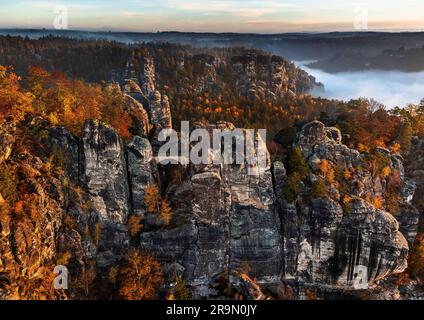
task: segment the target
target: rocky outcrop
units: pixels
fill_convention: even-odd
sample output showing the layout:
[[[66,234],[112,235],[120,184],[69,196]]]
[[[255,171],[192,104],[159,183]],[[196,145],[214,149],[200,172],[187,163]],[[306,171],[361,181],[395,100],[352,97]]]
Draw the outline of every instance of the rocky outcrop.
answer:
[[[137,215],[144,216],[146,212],[146,207],[144,199],[145,195],[145,189],[151,184],[158,184],[159,176],[156,163],[153,157],[153,152],[149,140],[137,136],[127,145],[128,175],[130,190],[130,201],[132,213]]]
[[[424,232],[424,167],[424,140],[417,137],[413,137],[412,142],[411,151],[406,160],[406,175],[409,180],[413,186],[414,193],[409,193],[407,200],[409,200],[411,204],[419,210],[420,216],[420,231]]]
[[[235,76],[235,85],[239,87],[242,93],[247,97],[256,100],[278,100],[286,96],[295,96],[300,94],[307,93],[313,88],[318,85],[313,77],[309,76],[306,72],[297,68],[291,63],[278,56],[274,56],[262,54],[255,51],[250,51],[241,56],[233,56],[231,60],[232,71]]]
[[[142,64],[143,66],[141,74],[141,88],[144,95],[148,97],[152,95],[156,89],[155,88],[155,70],[153,58],[149,57],[144,57],[142,60]]]
[[[103,241],[96,258],[105,266],[112,262],[128,244],[124,222],[130,213],[144,216],[144,230],[140,236],[140,248],[154,253],[168,275],[182,275],[194,289],[197,297],[209,297],[217,293],[213,288],[214,284],[228,272],[231,285],[240,285],[239,271],[248,265],[252,274],[265,286],[277,283],[282,279],[292,279],[300,283],[354,291],[359,270],[366,270],[368,284],[405,270],[409,245],[400,231],[401,227],[411,243],[416,235],[416,220],[407,219],[417,212],[405,202],[398,221],[389,213],[375,207],[367,200],[367,195],[384,195],[385,180],[364,169],[364,155],[343,145],[340,132],[335,128],[326,128],[320,121],[305,125],[294,145],[300,148],[312,172],[294,202],[288,202],[281,190],[286,186],[288,174],[282,162],[276,162],[257,175],[248,175],[249,166],[240,165],[191,165],[181,169],[182,180],[168,184],[166,194],[172,205],[173,217],[171,224],[165,227],[147,214],[144,199],[144,190],[151,183],[162,184],[150,141],[136,136],[126,147],[112,129],[97,122],[87,122],[81,145],[80,175],[92,202],[92,211],[98,218],[111,241]],[[327,196],[311,196],[310,185],[319,178],[320,165],[324,159],[330,164],[352,172],[351,185],[347,189],[352,201],[345,203],[339,183],[334,181],[333,191]],[[199,125],[209,130],[216,128],[233,128],[232,124],[220,123],[215,126]],[[402,173],[401,163],[394,157],[390,167]]]
[[[100,266],[105,266],[109,265],[121,255],[126,252],[128,245],[128,238],[126,224],[130,209],[127,164],[125,155],[123,142],[117,133],[111,128],[97,121],[88,121],[85,125],[82,141],[81,168],[81,176],[82,182],[86,189],[89,197],[91,213],[101,226],[101,246],[97,255],[97,261]]]
[[[132,96],[138,96],[136,95],[132,95],[124,94],[124,97],[126,104],[127,109],[131,112],[133,112],[137,113],[137,119],[139,119],[137,124],[137,128],[140,130],[140,134],[147,137],[150,131],[150,123],[148,114],[144,107],[142,103],[138,102],[143,100],[144,98],[142,96],[138,97],[138,100]]]
[[[284,240],[284,277],[302,282],[348,289],[355,289],[358,271],[362,268],[366,271],[366,281],[370,283],[394,273],[402,272],[407,266],[408,242],[399,230],[399,222],[388,212],[378,209],[363,199],[369,194],[384,194],[382,179],[374,177],[369,171],[363,169],[365,156],[343,145],[338,130],[333,128],[326,128],[322,123],[315,121],[304,126],[296,139],[295,146],[301,148],[303,154],[312,171],[310,175],[304,183],[301,191],[294,202],[287,202],[280,190],[285,187],[286,176],[282,163],[274,164],[274,175],[276,191],[282,217],[282,232]],[[314,196],[308,186],[320,178],[320,164],[325,160],[333,168],[354,173],[344,191],[353,200],[343,200],[339,182],[334,182],[328,188],[328,195],[321,194]],[[393,159],[390,168],[402,171],[401,164]],[[413,231],[408,237],[414,237]],[[331,190],[338,185],[338,190]]]
[[[394,215],[372,203],[372,196],[386,196],[390,176],[373,173],[366,164],[370,155],[360,153],[342,144],[340,130],[328,127],[317,121],[305,125],[294,142],[294,147],[300,149],[310,170],[294,200],[289,200],[283,191],[290,176],[282,162],[267,163],[267,167],[261,171],[257,166],[239,165],[190,165],[179,168],[179,179],[170,179],[156,162],[152,146],[148,139],[136,135],[126,146],[115,130],[97,121],[86,121],[82,138],[78,138],[62,127],[50,128],[46,148],[58,156],[62,154],[71,161],[65,163],[65,172],[73,182],[82,186],[84,206],[72,197],[62,200],[78,227],[59,233],[56,228],[58,248],[49,244],[52,250],[72,251],[80,267],[86,260],[95,259],[100,270],[107,270],[127,252],[130,245],[126,224],[129,214],[143,216],[143,227],[138,244],[131,240],[131,245],[153,253],[160,260],[165,274],[172,277],[180,274],[193,289],[194,298],[219,296],[218,284],[225,280],[232,288],[245,288],[248,276],[258,279],[252,285],[272,290],[289,281],[295,284],[297,297],[301,298],[307,288],[316,287],[325,295],[358,290],[358,275],[366,273],[365,284],[375,287],[380,281],[407,268],[408,243],[413,243],[417,230],[418,212],[406,198],[399,198],[400,210]],[[159,185],[161,191],[170,201],[173,215],[170,225],[164,225],[155,214],[146,213],[145,188],[152,183]],[[322,164],[325,159],[329,169],[350,172],[349,181],[340,182],[337,177],[327,186],[327,193],[316,195],[313,190],[314,183],[322,178]],[[400,189],[407,180],[400,157],[382,149],[376,153],[383,156],[384,163],[400,178]],[[221,121],[215,125],[199,124],[192,128],[221,129],[234,129],[233,125]],[[84,227],[94,231],[98,224],[101,232],[98,241],[84,235]]]
[[[152,57],[146,57],[148,56],[142,58],[140,63],[142,67],[138,76],[136,74],[134,67],[134,62],[128,62],[126,76],[122,84],[122,90],[125,94],[125,98],[128,106],[133,109],[142,113],[142,120],[143,134],[147,135],[150,129],[150,126],[154,126],[165,129],[168,128],[172,128],[172,119],[170,106],[168,97],[156,89],[156,81],[154,61]],[[147,116],[146,110],[148,110],[148,114]]]
[[[125,223],[128,215],[129,209],[128,203],[129,195],[127,179],[127,169],[123,142],[117,133],[111,128],[97,121],[88,121],[85,126],[83,139],[82,172],[82,177],[90,196],[93,208],[99,215],[100,220],[109,221],[115,223]]]
[[[248,264],[258,279],[278,280],[281,272],[281,241],[279,220],[275,205],[271,175],[269,167],[258,176],[248,176],[248,166],[234,165],[191,165],[187,179],[177,186],[171,196],[175,217],[174,226],[167,230],[158,230],[141,234],[141,246],[155,253],[169,272],[179,272],[195,287],[199,295],[210,295],[209,284],[228,272],[233,275],[240,271],[243,264]]]
[[[168,98],[166,95],[162,95],[159,91],[155,90],[149,97],[149,103],[150,117],[152,125],[163,129],[172,128],[172,120],[170,106]]]

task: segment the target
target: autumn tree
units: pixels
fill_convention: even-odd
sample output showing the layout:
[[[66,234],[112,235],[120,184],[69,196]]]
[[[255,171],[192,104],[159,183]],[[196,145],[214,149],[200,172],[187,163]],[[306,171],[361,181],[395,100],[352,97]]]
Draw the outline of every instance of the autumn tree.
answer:
[[[131,237],[137,236],[141,231],[142,229],[142,216],[136,215],[131,215],[130,217],[129,215],[127,226],[128,232]]]
[[[9,118],[10,122],[17,122],[23,119],[25,114],[32,111],[32,95],[29,93],[22,90],[20,83],[21,78],[14,73],[12,68],[7,68],[0,65],[0,124],[5,118]]]
[[[158,186],[155,184],[150,184],[146,187],[145,192],[145,198],[144,196],[145,203],[147,207],[147,211],[151,213],[159,213],[161,209],[161,197]]]
[[[396,140],[399,144],[402,152],[402,154],[406,154],[409,152],[411,145],[412,138],[414,133],[411,123],[409,121],[401,124],[400,125],[398,131],[398,135],[396,139]]]
[[[126,300],[148,300],[157,298],[158,291],[161,287],[164,280],[160,264],[151,254],[143,254],[138,250],[132,249],[129,253],[125,261],[119,271],[119,293],[122,298]]]
[[[83,268],[71,285],[71,286],[79,296],[84,298],[89,299],[92,291],[97,274],[96,275],[95,261],[88,261]]]
[[[175,300],[189,300],[191,297],[191,293],[187,285],[187,284],[182,277],[180,277],[180,276],[176,278],[175,285],[173,292],[173,296]]]
[[[162,201],[162,202],[160,214],[162,220],[165,225],[169,225],[171,221],[172,217],[172,211],[168,201],[166,199]]]
[[[309,173],[310,173],[310,169],[307,163],[300,147],[295,147],[297,148],[294,148],[290,156],[287,161],[287,169],[289,173],[294,173],[294,172],[298,173],[300,177],[302,180],[308,177]]]

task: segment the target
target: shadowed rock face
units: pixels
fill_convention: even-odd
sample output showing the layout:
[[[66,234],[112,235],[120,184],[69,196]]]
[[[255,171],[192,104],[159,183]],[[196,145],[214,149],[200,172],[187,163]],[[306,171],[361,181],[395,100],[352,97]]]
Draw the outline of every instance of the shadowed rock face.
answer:
[[[231,284],[237,285],[239,278],[234,276],[247,262],[251,273],[263,284],[277,283],[283,278],[330,288],[353,289],[359,268],[365,268],[369,283],[405,270],[409,244],[400,231],[400,226],[410,242],[416,237],[418,216],[416,209],[405,202],[399,215],[400,224],[390,213],[376,208],[360,197],[369,194],[384,194],[385,179],[373,177],[367,170],[352,176],[352,185],[357,185],[356,180],[362,181],[360,190],[350,187],[352,198],[348,212],[341,201],[329,196],[313,198],[307,182],[294,203],[287,202],[282,193],[287,177],[284,165],[277,161],[258,176],[248,175],[248,167],[237,165],[189,165],[184,171],[185,179],[168,186],[167,196],[171,202],[174,221],[166,228],[151,219],[145,219],[143,232],[140,237],[140,248],[153,252],[162,263],[165,273],[171,275],[180,274],[195,288],[195,292],[199,297],[215,294],[208,286],[229,271]],[[125,225],[129,213],[145,216],[144,190],[151,182],[161,185],[160,172],[154,159],[151,143],[146,138],[136,137],[125,146],[114,130],[96,121],[88,121],[85,127],[84,135],[80,143],[68,133],[60,129],[54,131],[54,141],[71,151],[80,153],[78,165],[69,171],[70,175],[77,174],[84,184],[91,203],[92,214],[102,225],[103,235],[100,247],[91,251],[100,265],[107,266],[120,257],[128,247],[128,238]],[[312,171],[309,179],[316,180],[321,162],[326,159],[329,163],[352,169],[358,168],[362,163],[364,155],[343,145],[340,140],[340,132],[334,128],[325,128],[321,122],[311,122],[299,134],[294,145],[300,147]],[[403,173],[402,164],[394,155],[390,166]],[[231,124],[222,122],[215,126],[207,125],[206,128],[233,128]]]
[[[153,152],[149,140],[136,136],[127,146],[128,171],[128,175],[130,190],[130,202],[133,215],[134,214],[143,216],[146,212],[146,206],[144,201],[145,193],[145,189],[151,184],[158,183],[159,175],[155,161],[153,157]]]
[[[190,165],[188,178],[175,189],[171,196],[176,224],[168,229],[142,233],[141,246],[155,253],[160,260],[167,262],[165,268],[170,272],[181,272],[189,283],[196,286],[201,291],[208,287],[209,283],[228,271],[232,273],[238,271],[243,263],[248,263],[258,279],[268,279],[279,280],[281,271],[281,241],[279,217],[276,210],[271,175],[269,168],[258,177],[247,175],[248,168],[244,166],[228,165],[221,166],[215,165]],[[212,293],[208,289],[204,292]],[[222,122],[219,127],[225,126]]]
[[[264,55],[253,51],[249,51],[242,55],[232,57],[231,62],[232,70],[234,77],[235,84],[243,95],[251,99],[260,100],[268,99],[277,101],[283,97],[306,93],[319,84],[316,83],[314,78],[306,73],[302,70],[298,69],[290,62],[278,56]]]
[[[343,208],[341,200],[336,201],[330,196],[314,198],[305,186],[301,196],[293,203],[288,203],[277,189],[284,185],[285,170],[280,162],[273,166],[277,197],[279,201],[282,218],[282,232],[284,239],[284,277],[296,279],[302,282],[333,286],[347,289],[353,287],[359,268],[365,268],[369,283],[394,273],[403,272],[407,266],[408,242],[399,230],[399,223],[390,213],[377,209],[360,197],[369,194],[385,194],[381,186],[385,184],[380,178],[372,177],[371,173],[365,170],[352,176],[352,185],[348,189],[353,200],[349,205],[349,210]],[[319,173],[319,165],[325,159],[332,165],[337,165],[344,169],[358,169],[363,161],[363,155],[341,144],[340,134],[336,128],[326,128],[322,123],[315,121],[304,126],[294,145],[300,147],[312,170],[311,177],[314,181]],[[390,167],[403,172],[402,164],[393,156]],[[416,224],[415,228],[410,226],[410,237],[414,238],[416,234]],[[362,187],[358,190],[354,188],[359,180]]]

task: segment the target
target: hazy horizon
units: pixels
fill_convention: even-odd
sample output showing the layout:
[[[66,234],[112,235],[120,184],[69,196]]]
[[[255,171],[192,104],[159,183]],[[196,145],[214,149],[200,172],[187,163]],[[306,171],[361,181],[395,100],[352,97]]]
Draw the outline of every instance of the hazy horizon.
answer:
[[[179,32],[206,32],[221,33],[225,32],[266,34],[298,32],[325,32],[365,30],[372,31],[413,31],[424,30],[424,3],[417,0],[405,0],[400,3],[395,0],[368,0],[359,2],[328,0],[317,3],[313,0],[265,1],[200,0],[192,3],[180,0],[162,0],[154,2],[143,0],[126,0],[118,2],[107,0],[73,0],[55,1],[47,0],[41,1],[18,0],[3,4],[0,8],[0,28],[53,28],[55,19],[65,7],[67,14],[67,28],[72,30],[93,31],[140,32],[174,31]]]

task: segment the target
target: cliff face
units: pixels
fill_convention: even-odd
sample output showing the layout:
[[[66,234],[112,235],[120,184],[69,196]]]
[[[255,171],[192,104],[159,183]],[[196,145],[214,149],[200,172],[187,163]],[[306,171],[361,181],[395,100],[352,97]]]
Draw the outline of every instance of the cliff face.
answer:
[[[36,191],[35,205],[49,204],[40,217],[29,210],[22,223],[11,217],[0,192],[0,279],[6,275],[11,283],[0,286],[0,296],[13,297],[15,288],[12,284],[28,281],[41,266],[48,268],[59,260],[65,252],[72,252],[76,257],[73,268],[84,271],[87,261],[94,261],[103,279],[108,269],[127,254],[130,248],[152,252],[160,262],[170,283],[175,276],[181,276],[191,288],[195,298],[210,298],[222,295],[222,286],[239,289],[252,284],[259,296],[264,297],[257,284],[247,278],[246,273],[257,279],[260,286],[270,290],[290,281],[297,289],[295,298],[303,298],[303,287],[312,286],[321,290],[340,293],[362,289],[364,285],[375,286],[381,280],[406,269],[409,249],[415,240],[420,215],[419,196],[413,192],[422,189],[421,167],[409,161],[406,175],[402,157],[380,147],[373,153],[361,153],[343,144],[340,131],[316,121],[304,125],[294,141],[293,148],[299,154],[288,165],[268,159],[265,170],[245,165],[210,165],[164,166],[157,163],[158,129],[172,127],[170,106],[167,98],[156,89],[152,62],[145,61],[146,67],[140,85],[136,78],[126,79],[120,88],[125,94],[126,108],[144,113],[141,133],[125,143],[114,129],[96,120],[86,121],[81,138],[74,136],[64,127],[52,127],[42,134],[41,145],[48,156],[20,153],[10,132],[0,134],[0,165],[7,161],[19,167],[20,172]],[[284,76],[287,65],[274,57],[258,64],[258,58],[234,62],[234,68],[240,68],[240,82],[259,83],[262,74],[269,72],[275,75],[271,83],[262,84],[276,92],[290,90],[292,84]],[[168,225],[157,214],[149,213],[145,199],[148,185],[158,185],[160,196],[169,200],[173,217]],[[128,231],[128,223],[133,216],[143,219],[142,233],[133,237]],[[218,129],[234,129],[232,123],[220,122],[215,125],[200,123],[193,128]],[[48,164],[51,153],[60,164],[64,171],[50,173]],[[32,241],[31,234],[40,232],[42,241]],[[416,141],[416,149],[421,150],[423,145]],[[17,207],[12,210],[18,213],[25,209]],[[30,123],[29,127],[37,128],[40,124]],[[358,280],[360,273],[366,276]]]
[[[300,94],[308,93],[313,88],[317,85],[314,78],[303,71],[297,68],[291,63],[278,56],[272,56],[264,55],[254,52],[248,52],[241,56],[233,56],[231,60],[231,65],[233,73],[235,77],[235,85],[239,87],[240,92],[245,96],[252,99],[258,99],[278,100],[285,96],[294,96]]]
[[[271,175],[269,167],[263,173],[256,177],[249,176],[247,166],[216,165],[200,166],[192,165],[186,169],[187,178],[177,185],[170,186],[172,190],[168,196],[172,199],[175,219],[173,225],[164,230],[155,230],[141,234],[141,246],[156,253],[157,257],[164,262],[168,272],[175,272],[184,276],[190,284],[197,287],[200,295],[210,294],[209,285],[215,282],[229,270],[231,276],[246,262],[259,279],[278,280],[281,273],[281,242],[279,218],[276,210]],[[231,124],[221,123],[219,127],[231,127]],[[207,127],[212,130],[212,126]]]
[[[233,165],[192,165],[180,169],[183,178],[169,183],[164,191],[171,202],[173,217],[171,224],[165,227],[154,214],[147,213],[144,197],[146,187],[152,183],[162,185],[161,173],[165,168],[157,166],[149,140],[138,136],[125,145],[112,129],[97,122],[91,121],[86,123],[83,137],[79,142],[61,127],[54,130],[55,141],[71,155],[79,155],[70,167],[68,173],[72,179],[80,181],[90,202],[89,219],[100,224],[103,231],[99,246],[84,244],[90,249],[84,254],[94,256],[99,266],[106,267],[121,257],[130,246],[125,224],[130,215],[144,216],[144,229],[136,246],[154,253],[161,262],[167,276],[180,275],[193,287],[195,297],[209,297],[219,294],[215,287],[223,277],[233,288],[240,284],[239,272],[246,264],[262,286],[274,285],[286,280],[293,280],[300,284],[340,290],[354,290],[359,266],[365,268],[369,284],[406,269],[409,246],[404,234],[412,241],[416,234],[418,214],[413,210],[414,219],[400,225],[396,218],[388,212],[377,208],[366,200],[368,194],[384,196],[387,177],[378,177],[362,167],[367,156],[342,145],[338,129],[326,128],[320,121],[305,125],[295,141],[295,146],[300,148],[311,170],[294,200],[287,200],[282,191],[287,183],[288,175],[281,161],[271,164],[258,176],[247,175],[247,166]],[[339,182],[334,182],[328,195],[314,196],[309,186],[320,176],[320,165],[324,160],[354,173],[347,187],[352,200],[347,205],[340,196],[342,187]],[[389,166],[393,170],[403,171],[403,167],[397,156],[389,154],[391,160]],[[232,128],[232,124],[220,123],[217,127]],[[407,180],[402,174],[402,183]],[[207,125],[210,130],[216,127]]]
[[[312,171],[295,201],[288,202],[282,194],[277,193],[281,209],[284,243],[284,275],[288,278],[294,278],[307,283],[314,283],[346,288],[353,288],[358,266],[365,266],[370,283],[394,273],[401,272],[407,268],[408,243],[400,229],[398,221],[388,212],[378,209],[365,200],[368,194],[375,196],[386,192],[382,187],[386,182],[374,176],[368,170],[360,169],[364,164],[364,156],[340,143],[340,134],[337,129],[327,128],[320,122],[313,122],[304,126],[295,143],[302,151]],[[320,174],[320,165],[323,161],[343,172],[354,172],[346,187],[350,199],[348,204],[340,196],[342,187],[339,181],[334,181],[329,187],[328,195],[314,195],[307,185],[317,180]],[[274,175],[280,186],[284,187],[286,176],[281,163],[274,167]],[[390,163],[391,170],[403,170],[401,163],[393,156]],[[415,237],[417,230],[416,222],[412,222],[411,238]]]

